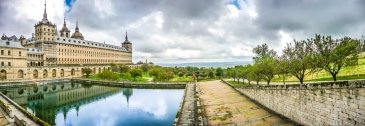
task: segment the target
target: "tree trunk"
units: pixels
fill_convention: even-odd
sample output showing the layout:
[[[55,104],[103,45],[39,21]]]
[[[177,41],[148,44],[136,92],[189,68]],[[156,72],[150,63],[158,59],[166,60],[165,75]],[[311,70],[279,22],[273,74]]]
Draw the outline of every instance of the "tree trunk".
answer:
[[[234,81],[235,83],[236,81],[235,77],[234,79],[233,77]]]
[[[238,77],[237,81],[238,79],[238,85],[240,83],[240,79]]]
[[[300,80],[300,84],[303,85],[304,80],[304,77],[299,79]]]
[[[256,81],[257,86],[259,83],[259,81]]]
[[[337,81],[337,74],[335,73],[331,73],[332,76],[334,81]]]
[[[249,86],[251,81],[249,80],[248,80],[248,81]]]
[[[285,82],[285,75],[283,75],[283,84],[286,85]]]

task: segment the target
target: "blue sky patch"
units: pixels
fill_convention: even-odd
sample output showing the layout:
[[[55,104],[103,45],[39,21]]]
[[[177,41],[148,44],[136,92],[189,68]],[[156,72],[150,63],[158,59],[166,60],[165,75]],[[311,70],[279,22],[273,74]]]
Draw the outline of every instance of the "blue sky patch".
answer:
[[[70,12],[74,3],[77,1],[75,0],[65,0],[64,2],[67,7],[66,10],[66,12]]]
[[[227,0],[227,3],[230,4],[234,5],[236,8],[240,10],[242,7],[240,1],[241,0]]]

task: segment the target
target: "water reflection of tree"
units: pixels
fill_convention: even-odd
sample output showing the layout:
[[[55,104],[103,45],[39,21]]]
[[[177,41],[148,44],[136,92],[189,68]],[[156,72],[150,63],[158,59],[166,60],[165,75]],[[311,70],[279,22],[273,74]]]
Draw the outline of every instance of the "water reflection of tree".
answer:
[[[81,86],[85,88],[89,88],[92,87],[92,84],[86,82],[82,82],[81,85]]]

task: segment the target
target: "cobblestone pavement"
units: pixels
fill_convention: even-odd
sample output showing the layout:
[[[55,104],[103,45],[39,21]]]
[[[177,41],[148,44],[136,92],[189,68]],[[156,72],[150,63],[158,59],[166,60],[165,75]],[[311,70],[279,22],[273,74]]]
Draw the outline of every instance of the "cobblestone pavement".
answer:
[[[219,81],[211,81],[207,82],[198,82],[198,88],[200,89],[199,96],[202,102],[204,109],[205,113],[204,114],[208,121],[208,125],[260,125],[264,126],[273,125],[293,125],[291,122],[281,118],[281,117],[269,112],[265,109],[256,104],[246,97],[242,95],[233,89],[229,86]]]

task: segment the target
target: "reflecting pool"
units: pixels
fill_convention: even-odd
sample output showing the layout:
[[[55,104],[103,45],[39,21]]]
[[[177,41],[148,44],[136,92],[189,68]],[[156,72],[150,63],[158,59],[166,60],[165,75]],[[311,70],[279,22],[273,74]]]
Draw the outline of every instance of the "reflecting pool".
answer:
[[[168,126],[172,125],[184,92],[184,89],[138,89],[102,86],[94,85],[64,83],[62,84],[52,84],[22,87],[9,87],[0,89],[5,94],[17,103],[38,117],[53,125],[65,126],[146,126],[151,125]]]

